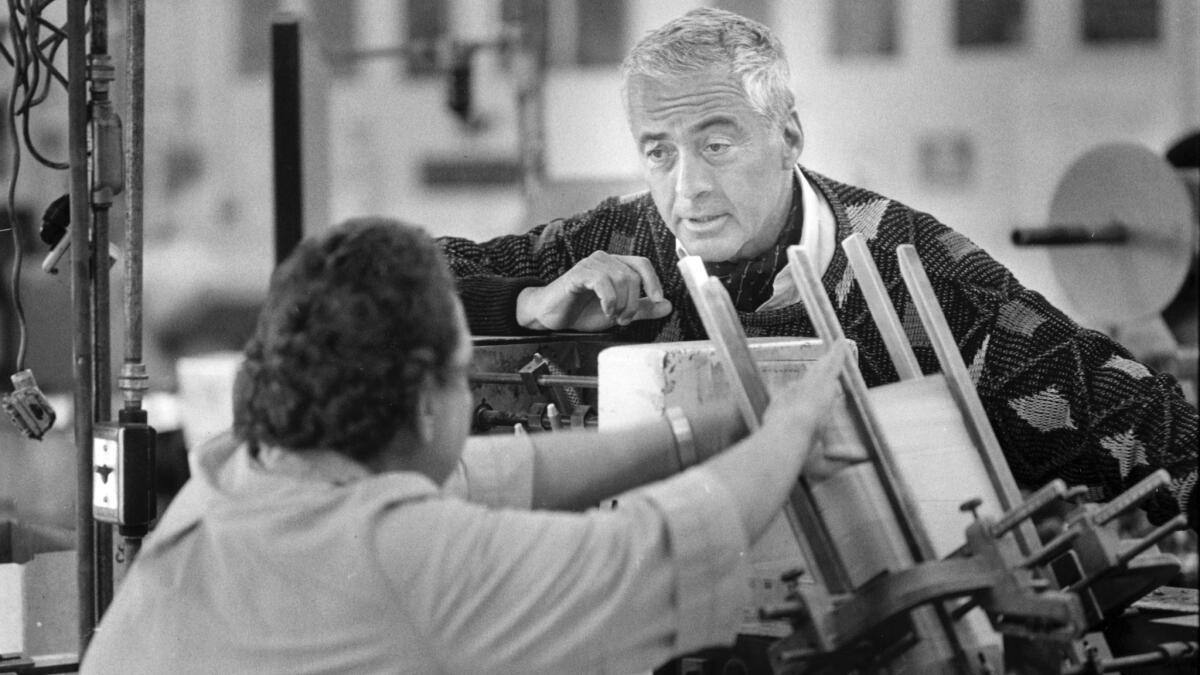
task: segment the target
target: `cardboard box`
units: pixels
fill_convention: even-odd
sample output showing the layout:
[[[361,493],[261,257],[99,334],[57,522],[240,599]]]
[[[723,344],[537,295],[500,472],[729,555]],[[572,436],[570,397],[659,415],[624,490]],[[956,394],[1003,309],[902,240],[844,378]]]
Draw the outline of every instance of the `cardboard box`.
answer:
[[[74,545],[74,534],[68,530],[0,519],[0,653],[24,653],[27,657],[78,652],[78,597],[76,577],[77,561]]]

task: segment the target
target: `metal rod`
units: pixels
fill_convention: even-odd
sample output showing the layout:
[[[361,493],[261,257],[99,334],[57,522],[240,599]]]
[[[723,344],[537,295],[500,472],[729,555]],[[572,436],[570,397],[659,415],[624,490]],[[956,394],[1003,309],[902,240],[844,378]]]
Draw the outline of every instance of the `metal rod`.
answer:
[[[1112,565],[1095,571],[1084,578],[1073,583],[1064,590],[1076,591],[1090,586],[1108,575],[1111,571],[1123,568],[1136,557],[1170,533],[1187,527],[1187,517],[1180,514],[1158,527],[1127,550],[1122,551]]]
[[[92,308],[90,293],[88,225],[90,221],[87,142],[86,39],[85,12],[87,0],[68,0],[67,14],[68,90],[68,124],[71,230],[72,303],[74,311],[73,340],[73,372],[76,385],[74,396],[74,426],[77,484],[76,507],[77,584],[79,607],[79,654],[83,654],[94,630],[96,621],[93,517],[91,512],[92,496],[93,371],[92,364]]]
[[[100,139],[100,130],[94,123],[100,116],[98,110],[109,103],[109,86],[112,76],[108,59],[108,41],[107,0],[91,0],[91,50],[89,56],[89,79],[91,99],[89,113],[93,149],[91,156],[90,199],[93,230],[91,238],[93,323],[94,421],[98,422],[111,420],[111,345],[109,248],[111,207],[114,190],[105,184],[101,163],[113,159],[102,155],[105,148]],[[113,564],[112,525],[95,521],[96,615],[98,621],[111,601],[113,593]]]
[[[107,0],[92,0],[91,5],[91,36],[91,55],[108,54],[107,17]]]
[[[1122,223],[1115,222],[1105,225],[1079,225],[1061,224],[1040,228],[1022,228],[1014,229],[1011,236],[1014,245],[1021,246],[1091,245],[1096,244],[1125,244],[1129,238],[1128,228]]]
[[[1135,667],[1170,663],[1195,662],[1200,654],[1200,644],[1194,642],[1170,642],[1159,645],[1156,651],[1117,657],[1104,658],[1062,669],[1063,675],[1082,675],[1086,673],[1107,673]]]
[[[125,147],[125,199],[126,211],[124,255],[125,269],[124,282],[125,354],[118,385],[123,393],[124,412],[140,418],[143,395],[149,387],[143,362],[143,194],[145,47],[145,0],[126,0],[126,79],[128,84]],[[141,548],[141,536],[123,531],[123,543],[119,546],[117,562],[122,566],[117,572],[118,578],[123,578]]]
[[[128,85],[128,105],[125,117],[126,138],[125,157],[126,184],[125,189],[126,220],[125,243],[125,364],[139,364],[143,357],[143,182],[145,83],[145,0],[127,0],[126,10],[127,52],[126,76]],[[122,378],[126,407],[140,407],[142,389],[132,382],[125,382],[136,373]]]
[[[93,280],[94,372],[94,421],[99,422],[111,420],[111,374],[109,368],[111,361],[109,282],[108,266],[109,208],[96,206],[93,209],[93,225],[94,229],[92,255]],[[97,621],[102,616],[111,600],[113,592],[113,557],[111,525],[95,521]]]
[[[535,382],[541,386],[561,386],[587,388],[598,388],[598,378],[594,376],[580,376],[547,374],[537,376]],[[509,384],[524,385],[525,381],[520,374],[513,373],[487,372],[471,373],[468,378],[471,383],[478,384]]]
[[[1104,525],[1148,498],[1155,492],[1170,485],[1171,480],[1168,472],[1164,469],[1158,469],[1107,503],[1101,506],[1090,516],[1096,525]]]

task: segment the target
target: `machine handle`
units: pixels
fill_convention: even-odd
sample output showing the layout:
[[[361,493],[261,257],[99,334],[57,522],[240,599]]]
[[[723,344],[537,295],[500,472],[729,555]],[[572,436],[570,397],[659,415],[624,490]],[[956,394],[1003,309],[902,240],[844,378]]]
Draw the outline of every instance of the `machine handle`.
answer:
[[[1012,244],[1019,246],[1045,246],[1099,244],[1124,244],[1129,240],[1129,233],[1127,227],[1118,221],[1109,224],[1097,226],[1060,224],[1039,228],[1019,228],[1012,230]]]

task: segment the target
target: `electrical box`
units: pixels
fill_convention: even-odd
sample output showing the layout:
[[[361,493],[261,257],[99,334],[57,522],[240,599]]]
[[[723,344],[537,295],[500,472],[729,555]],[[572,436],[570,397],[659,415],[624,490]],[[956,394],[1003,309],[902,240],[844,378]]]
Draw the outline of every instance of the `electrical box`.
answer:
[[[98,520],[121,525],[146,525],[154,519],[157,509],[153,480],[154,468],[155,430],[147,425],[138,423],[99,423],[94,427],[93,442],[93,517]]]

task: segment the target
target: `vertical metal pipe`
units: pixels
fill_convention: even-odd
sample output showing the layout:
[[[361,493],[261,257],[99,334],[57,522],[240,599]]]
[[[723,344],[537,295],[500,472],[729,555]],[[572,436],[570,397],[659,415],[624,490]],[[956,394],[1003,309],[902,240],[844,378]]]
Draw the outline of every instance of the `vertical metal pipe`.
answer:
[[[145,52],[145,0],[126,0],[127,55],[126,74],[128,90],[128,108],[125,115],[126,143],[125,165],[126,169],[125,201],[126,207],[125,268],[125,293],[124,298],[126,323],[125,364],[140,364],[143,357],[142,295],[143,227],[143,191]],[[126,383],[125,400],[126,407],[139,407],[142,390],[133,383]]]
[[[74,425],[77,487],[76,504],[77,584],[79,606],[79,652],[82,657],[96,625],[95,601],[94,534],[92,512],[92,454],[93,414],[92,311],[90,287],[88,227],[90,220],[88,185],[86,58],[86,0],[69,0],[67,9],[69,173],[70,177],[72,301],[74,311],[73,336],[73,372],[76,385],[74,396]]]
[[[94,0],[91,4],[91,54],[108,54],[107,24],[107,0]]]
[[[94,421],[99,422],[111,421],[111,344],[109,257],[108,249],[110,208],[106,205],[93,207],[93,245],[92,252],[94,321]],[[114,577],[113,525],[94,520],[96,559],[96,614],[98,622],[112,600]]]
[[[91,135],[93,148],[91,165],[90,196],[93,230],[92,237],[93,313],[94,421],[111,421],[111,342],[109,248],[111,207],[114,190],[105,184],[106,176],[99,175],[98,162],[113,159],[100,156],[105,149],[100,142],[98,130],[94,125],[98,107],[109,102],[109,85],[112,78],[108,52],[107,0],[91,0],[91,46],[89,58],[89,77],[91,100],[89,123],[93,123]],[[95,521],[96,577],[96,616],[98,621],[111,601],[113,590],[113,566],[112,525]]]
[[[124,286],[125,354],[118,384],[124,396],[121,420],[146,421],[141,405],[144,394],[148,388],[146,369],[143,363],[143,194],[145,47],[145,0],[126,0],[126,68],[127,96],[125,148],[125,197],[126,211],[124,257],[125,263]],[[123,566],[117,572],[117,579],[122,579],[139,552],[143,533],[140,529],[136,534],[121,527],[122,540],[117,561]]]

